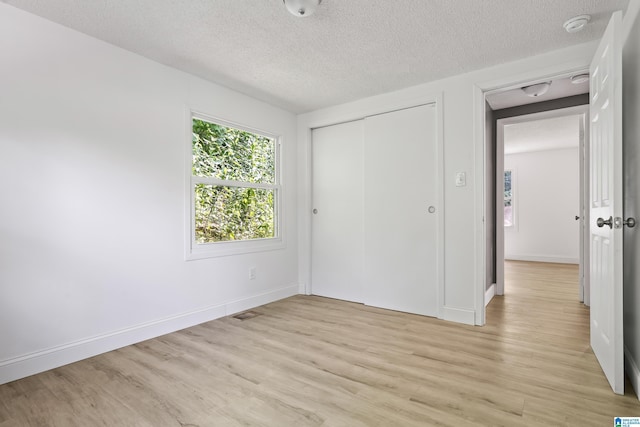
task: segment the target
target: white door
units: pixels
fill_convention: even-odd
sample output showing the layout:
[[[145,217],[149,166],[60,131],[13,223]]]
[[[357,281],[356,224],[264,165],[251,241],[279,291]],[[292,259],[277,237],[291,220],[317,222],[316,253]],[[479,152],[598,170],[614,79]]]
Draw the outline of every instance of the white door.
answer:
[[[436,109],[434,105],[424,105],[365,118],[365,191],[364,201],[365,245],[365,304],[400,311],[433,316],[437,315],[438,262],[437,243],[438,217],[441,213],[441,206],[437,205],[438,195],[438,153],[436,149]]]
[[[620,35],[621,12],[615,12],[611,19],[594,57],[590,69],[591,78],[590,101],[591,142],[590,163],[591,184],[590,188],[591,306],[590,310],[591,324],[591,346],[614,392],[624,394],[623,316],[622,275],[622,214],[622,146],[621,39]]]
[[[313,189],[311,282],[312,294],[357,302],[363,302],[362,289],[363,219],[363,120],[350,122],[312,130],[312,154],[313,170],[312,183]]]

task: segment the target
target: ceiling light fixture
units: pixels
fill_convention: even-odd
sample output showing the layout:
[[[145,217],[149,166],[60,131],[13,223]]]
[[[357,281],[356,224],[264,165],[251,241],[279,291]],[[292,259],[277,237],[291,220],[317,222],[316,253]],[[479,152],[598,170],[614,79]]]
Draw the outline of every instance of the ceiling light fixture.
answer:
[[[588,81],[589,79],[589,75],[588,73],[585,73],[581,74],[575,75],[571,77],[571,83],[574,84],[580,84]]]
[[[300,17],[304,17],[311,16],[315,11],[321,2],[323,0],[282,0],[289,12],[295,16]]]
[[[591,18],[591,15],[581,15],[572,18],[566,21],[563,25],[564,29],[569,33],[574,33],[579,31],[583,29],[587,25]]]
[[[527,96],[532,97],[537,97],[545,94],[548,90],[552,82],[544,82],[542,83],[536,84],[528,86],[522,87],[521,89]]]

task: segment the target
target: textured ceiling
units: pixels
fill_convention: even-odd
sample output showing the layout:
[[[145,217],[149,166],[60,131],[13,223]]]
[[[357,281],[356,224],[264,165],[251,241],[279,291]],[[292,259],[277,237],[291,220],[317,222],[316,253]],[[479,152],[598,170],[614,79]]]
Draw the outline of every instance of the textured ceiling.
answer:
[[[298,113],[312,110],[386,92],[600,38],[612,10],[626,10],[627,0],[323,0],[315,15],[305,18],[297,18],[289,14],[280,0],[1,0],[7,3],[147,57]],[[561,28],[564,21],[578,14],[592,14],[592,23],[580,33],[568,34]]]
[[[579,115],[567,116],[525,122],[504,126],[504,146],[505,154],[512,154],[535,151],[576,147],[579,147]]]

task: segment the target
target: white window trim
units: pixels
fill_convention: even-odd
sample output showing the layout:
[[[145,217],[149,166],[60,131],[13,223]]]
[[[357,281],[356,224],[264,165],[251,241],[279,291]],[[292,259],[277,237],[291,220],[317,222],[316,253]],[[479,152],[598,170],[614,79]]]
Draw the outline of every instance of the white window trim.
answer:
[[[192,110],[188,108],[186,112],[185,177],[185,260],[194,260],[282,249],[285,245],[283,229],[283,207],[282,168],[281,137],[272,133],[249,127]],[[246,182],[229,181],[206,177],[197,177],[192,174],[192,122],[194,118],[261,135],[274,139],[276,146],[276,161],[275,184],[258,184]],[[275,237],[270,238],[197,244],[195,237],[195,185],[199,183],[247,188],[257,188],[274,190],[274,231]]]

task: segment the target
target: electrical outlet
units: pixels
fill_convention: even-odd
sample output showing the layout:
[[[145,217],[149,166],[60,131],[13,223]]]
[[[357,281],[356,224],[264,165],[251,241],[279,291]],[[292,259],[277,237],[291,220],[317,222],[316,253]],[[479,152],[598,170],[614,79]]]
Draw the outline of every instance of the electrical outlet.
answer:
[[[252,280],[256,279],[256,269],[255,267],[251,267],[249,271],[249,279]]]

